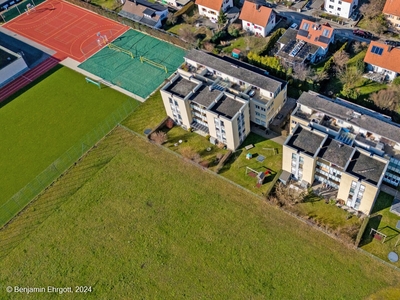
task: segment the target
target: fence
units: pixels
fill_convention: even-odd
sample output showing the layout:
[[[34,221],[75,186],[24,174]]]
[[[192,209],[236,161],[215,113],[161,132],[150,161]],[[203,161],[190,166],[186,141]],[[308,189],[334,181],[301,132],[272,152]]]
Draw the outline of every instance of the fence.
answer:
[[[0,227],[4,226],[7,223],[47,187],[56,179],[68,169],[99,141],[106,135],[119,123],[132,113],[139,104],[135,101],[131,100],[127,100],[119,109],[115,111],[106,119],[85,136],[85,137],[73,146],[58,158],[41,173],[18,192],[0,207]]]
[[[27,7],[28,3],[34,6],[38,5],[45,1],[46,0],[26,0],[16,5],[9,9],[4,11],[0,14],[1,16],[0,21],[7,22],[22,14],[26,12]]]

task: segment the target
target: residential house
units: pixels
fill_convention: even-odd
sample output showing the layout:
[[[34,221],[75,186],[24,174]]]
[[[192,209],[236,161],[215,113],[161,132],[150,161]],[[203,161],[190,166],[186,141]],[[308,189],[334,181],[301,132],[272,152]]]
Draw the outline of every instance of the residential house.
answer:
[[[276,14],[271,8],[254,3],[246,0],[243,6],[239,17],[242,21],[242,25],[243,29],[256,35],[262,36],[266,37],[276,24]]]
[[[196,0],[196,5],[198,5],[198,11],[200,15],[205,16],[211,20],[213,22],[217,22],[218,20],[218,16],[221,9],[225,13],[229,8],[233,7],[233,0]]]
[[[182,8],[192,0],[162,0],[161,3],[163,4],[167,4],[171,6],[175,7],[179,9]]]
[[[283,170],[291,174],[292,180],[300,182],[304,185],[320,185],[331,193],[338,199],[343,201],[345,205],[368,215],[379,193],[381,185],[385,182],[395,186],[399,186],[400,180],[400,126],[386,116],[344,100],[328,98],[314,92],[308,92],[302,94],[298,100],[296,108],[291,115],[290,128],[290,134],[283,146]]]
[[[328,52],[329,46],[334,40],[334,29],[328,23],[322,24],[315,23],[305,19],[303,19],[298,30],[289,28],[278,41],[279,46],[279,50],[276,55],[291,64],[303,63],[307,61],[314,63],[325,56]]]
[[[367,65],[367,69],[373,72],[378,73],[383,75],[385,80],[393,80],[400,72],[400,48],[385,44],[375,41],[371,41],[368,48],[364,61]]]
[[[155,28],[161,28],[163,19],[167,18],[168,12],[168,8],[160,4],[149,2],[145,0],[127,0],[118,15],[125,17],[134,21],[142,23]]]
[[[386,0],[386,1],[385,5],[383,9],[383,13],[391,26],[391,27],[397,30],[400,30],[400,1],[398,0]]]
[[[343,18],[350,18],[350,17],[356,9],[358,5],[358,0],[325,0],[324,5],[324,10],[330,14],[336,15]]]
[[[198,50],[191,50],[185,57],[185,64],[178,70],[176,75],[160,90],[167,114],[179,125],[186,129],[190,128],[201,132],[205,135],[209,134],[212,141],[224,143],[230,149],[235,150],[244,140],[250,131],[250,121],[262,126],[267,127],[282,107],[286,100],[287,87],[286,82],[273,78],[265,74],[265,71],[229,57],[221,57]]]

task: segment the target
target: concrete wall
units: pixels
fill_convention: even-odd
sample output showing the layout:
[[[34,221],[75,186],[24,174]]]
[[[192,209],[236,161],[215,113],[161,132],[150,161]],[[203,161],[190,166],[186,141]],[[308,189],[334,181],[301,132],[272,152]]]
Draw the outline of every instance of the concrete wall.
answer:
[[[24,60],[20,55],[17,59],[0,70],[0,86],[4,83],[6,83],[11,78],[19,74],[25,70],[29,68],[28,67]]]

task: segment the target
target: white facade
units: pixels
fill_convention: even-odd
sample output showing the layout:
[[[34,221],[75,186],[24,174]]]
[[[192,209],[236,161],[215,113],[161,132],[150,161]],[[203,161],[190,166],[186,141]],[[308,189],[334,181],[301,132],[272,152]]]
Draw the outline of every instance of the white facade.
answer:
[[[202,5],[198,4],[198,10],[199,14],[208,18],[213,22],[217,22],[218,20],[219,11],[221,8],[224,12],[226,11],[230,8],[233,7],[233,0],[223,0],[223,2],[220,9],[216,10],[212,9]]]
[[[331,14],[336,15],[343,18],[350,18],[350,17],[358,5],[358,0],[352,0],[348,1],[340,0],[325,0],[324,8],[327,13]]]
[[[265,27],[264,27],[245,20],[242,20],[242,28],[247,31],[252,33],[255,35],[263,36],[263,37],[267,36],[272,29],[273,29],[276,24],[276,20],[274,12],[273,14],[272,12],[269,18],[268,23]]]
[[[367,64],[367,69],[376,73],[382,74],[387,76],[387,80],[391,81],[396,78],[399,74],[394,71],[388,70],[381,67],[370,64]]]
[[[24,72],[28,67],[23,58],[18,54],[11,51],[0,46],[2,50],[9,54],[11,56],[16,57],[18,58],[1,69],[0,70],[0,86],[4,85],[16,77]]]

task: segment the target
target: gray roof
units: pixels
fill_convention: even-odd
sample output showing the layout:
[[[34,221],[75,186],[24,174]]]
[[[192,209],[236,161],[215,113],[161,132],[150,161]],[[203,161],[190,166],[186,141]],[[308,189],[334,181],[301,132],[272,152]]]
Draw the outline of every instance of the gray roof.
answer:
[[[319,135],[312,131],[304,129],[302,126],[298,126],[296,130],[290,139],[287,143],[287,145],[300,151],[312,156],[317,152],[324,138],[323,136]]]
[[[384,170],[386,163],[380,161],[357,151],[356,151],[353,156],[346,170],[347,172],[375,185],[377,185]]]
[[[350,158],[352,153],[353,153],[353,148],[330,138],[328,138],[322,147],[317,156],[327,161],[342,168],[343,169]]]
[[[208,87],[208,86],[203,85],[198,89],[196,93],[191,96],[190,99],[191,100],[205,107],[208,107],[221,93],[221,91],[215,90],[210,91]]]
[[[255,69],[254,66],[247,65],[242,62],[238,61],[238,65],[235,65],[222,58],[199,50],[193,49],[186,54],[185,58],[189,59],[203,65],[214,69],[220,72],[241,80],[260,88],[268,91],[275,92],[283,83],[266,75],[264,75],[252,71],[252,69]],[[240,67],[238,66],[240,63]]]
[[[229,119],[230,119],[238,113],[243,106],[244,105],[243,103],[231,98],[224,95],[221,99],[220,98],[216,104],[212,106],[210,110]]]
[[[400,125],[393,122],[381,114],[341,99],[330,99],[316,93],[304,92],[298,100],[299,104],[304,105],[313,109],[342,120],[376,134],[394,141],[400,142]],[[363,114],[357,118],[353,116],[353,112],[357,112]]]
[[[145,0],[128,0],[131,2],[135,3],[135,2],[140,5],[150,8],[155,11],[163,11],[168,9],[167,7],[157,3],[153,3]]]
[[[170,84],[165,90],[182,98],[185,98],[197,85],[197,84],[186,79],[181,76],[177,79],[177,80]]]
[[[144,16],[145,15],[153,16],[154,13],[155,15],[155,11],[153,9],[147,8],[143,11]]]

